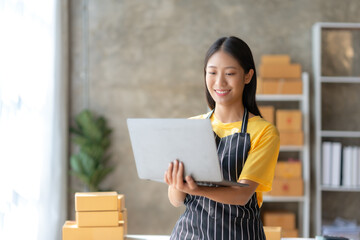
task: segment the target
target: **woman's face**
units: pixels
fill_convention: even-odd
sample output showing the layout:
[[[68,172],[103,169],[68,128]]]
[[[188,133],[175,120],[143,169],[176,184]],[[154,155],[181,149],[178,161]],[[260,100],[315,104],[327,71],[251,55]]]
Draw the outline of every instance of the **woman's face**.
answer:
[[[210,57],[206,66],[206,73],[205,77],[206,81],[206,85],[210,94],[216,103],[217,106],[221,105],[228,106],[234,105],[235,106],[242,105],[242,97],[243,91],[245,84],[249,83],[251,79],[253,74],[253,70],[251,69],[248,74],[245,74],[243,69],[240,65],[237,60],[227,53],[220,50],[214,54]]]

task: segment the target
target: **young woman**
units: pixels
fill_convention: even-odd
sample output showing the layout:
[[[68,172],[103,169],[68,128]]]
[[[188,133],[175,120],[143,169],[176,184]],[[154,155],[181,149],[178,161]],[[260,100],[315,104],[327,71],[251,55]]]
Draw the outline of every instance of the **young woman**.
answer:
[[[177,222],[171,235],[171,239],[227,239],[260,240],[265,239],[262,223],[260,217],[260,208],[262,204],[263,192],[271,190],[275,167],[279,151],[279,135],[277,129],[271,124],[262,118],[255,100],[256,84],[256,73],[255,66],[251,51],[247,44],[239,38],[233,37],[225,37],[217,40],[209,49],[206,55],[204,70],[207,102],[212,111],[193,118],[210,118],[215,136],[218,154],[223,174],[225,179],[248,184],[248,187],[230,187],[198,186],[190,176],[185,176],[184,182],[184,164],[176,160],[170,164],[164,178],[168,186],[168,196],[171,203],[176,207],[186,204],[186,210]]]

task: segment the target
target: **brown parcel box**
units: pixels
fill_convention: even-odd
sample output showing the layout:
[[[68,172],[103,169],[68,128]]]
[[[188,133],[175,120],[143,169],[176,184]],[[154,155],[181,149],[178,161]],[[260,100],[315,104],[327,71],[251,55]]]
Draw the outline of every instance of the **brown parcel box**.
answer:
[[[102,239],[111,240],[123,240],[124,238],[123,226],[123,222],[119,222],[119,225],[115,227],[78,227],[75,221],[66,221],[62,229],[62,240],[80,240],[84,239],[89,240],[104,240]]]
[[[263,86],[263,80],[259,77],[257,77],[257,83],[256,94],[263,94],[263,89],[262,84]]]
[[[288,179],[278,178],[274,178],[272,186],[272,190],[266,194],[273,196],[303,196],[303,180],[300,178],[292,178]]]
[[[302,165],[300,161],[278,161],[275,168],[275,173],[274,177],[277,178],[301,178],[302,176]]]
[[[282,231],[281,227],[273,227],[265,226],[263,227],[265,235],[267,240],[279,240],[281,239],[281,235]]]
[[[302,129],[302,112],[299,110],[287,110],[281,109],[276,111],[276,126],[279,131],[301,131]]]
[[[117,199],[118,201],[118,196],[117,192],[77,192],[79,193],[75,193],[75,210],[79,212],[82,211],[117,211],[118,206]]]
[[[111,226],[115,227],[119,225],[119,220],[123,219],[119,219],[119,215],[118,211],[90,211],[88,212],[76,212],[76,220],[78,227],[111,227]]]
[[[262,79],[261,77],[261,93],[264,94],[302,94],[302,88],[303,88],[301,79],[282,79],[284,78],[278,79],[267,79],[269,78]]]
[[[261,64],[260,67],[260,74],[261,78],[265,79],[266,78],[291,78],[300,79],[301,77],[301,65],[299,64]]]
[[[290,64],[290,56],[288,55],[280,55],[275,54],[277,55],[262,55],[261,59],[261,63],[264,64]]]
[[[274,106],[260,106],[258,107],[263,118],[267,121],[273,124],[274,124],[274,116],[275,110]]]
[[[264,221],[264,225],[267,226],[278,226],[282,227],[282,230],[287,229],[294,229],[296,228],[295,219],[295,214],[291,212],[271,212],[267,211],[266,213],[265,211],[263,217]]]
[[[304,143],[304,136],[302,131],[279,131],[280,137],[280,145],[283,146],[302,146]]]
[[[298,229],[290,229],[292,230],[287,229],[283,229],[282,232],[282,237],[285,238],[295,238],[299,237],[298,233]]]

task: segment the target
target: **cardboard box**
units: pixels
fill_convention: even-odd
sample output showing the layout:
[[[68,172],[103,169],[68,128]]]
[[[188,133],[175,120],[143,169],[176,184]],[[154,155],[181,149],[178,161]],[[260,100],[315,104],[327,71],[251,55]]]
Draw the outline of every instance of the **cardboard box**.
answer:
[[[278,54],[280,55],[262,55],[261,59],[261,63],[264,64],[290,64],[290,56],[288,55],[282,55]]]
[[[280,226],[284,232],[285,229],[295,229],[296,227],[295,214],[291,212],[264,212],[263,218],[264,220],[264,225],[267,226],[274,226],[272,227]]]
[[[303,85],[302,84],[302,80],[300,79],[286,79],[280,78],[282,79],[262,79],[261,82],[261,93],[264,94],[302,94]]]
[[[264,226],[263,228],[265,233],[266,239],[269,240],[280,240],[282,235],[281,236],[282,232],[282,231],[281,227],[276,227]]]
[[[301,65],[299,64],[261,64],[260,67],[260,74],[261,78],[265,79],[266,78],[291,78],[300,79],[301,77]]]
[[[119,212],[119,220],[125,221],[124,222],[124,233],[126,236],[127,232],[127,225],[128,227],[127,221],[128,223],[127,217],[128,213],[127,215],[127,210],[125,207],[123,210]]]
[[[294,131],[296,132],[290,131],[279,131],[280,137],[280,145],[283,146],[302,146],[304,143],[304,135],[302,131]]]
[[[119,194],[118,197],[118,208],[117,206],[118,211],[121,211],[125,209],[125,196],[123,194]]]
[[[274,178],[272,186],[272,190],[266,194],[273,196],[303,196],[303,180],[300,178],[291,178],[287,179],[279,178]]]
[[[302,129],[302,112],[299,110],[277,110],[276,113],[276,126],[279,131],[301,131]]]
[[[75,210],[79,212],[82,211],[117,211],[118,209],[118,194],[115,192],[84,192],[80,193],[76,193],[75,196]]]
[[[274,116],[275,110],[274,106],[260,106],[258,107],[259,109],[261,114],[265,120],[273,124],[274,124]]]
[[[277,178],[301,178],[302,176],[302,165],[300,161],[278,161],[276,166],[275,169],[275,173],[274,177]]]
[[[119,223],[119,225],[115,227],[86,227],[84,228],[78,227],[75,221],[66,221],[64,225],[63,224],[62,235],[62,240],[80,240],[84,239],[89,240],[102,240],[104,239],[109,240],[123,240],[124,238],[123,223]]]
[[[298,233],[298,229],[291,229],[293,230],[286,229],[282,229],[282,237],[285,238],[297,238],[299,237]]]
[[[117,211],[95,211],[93,212],[76,212],[76,221],[78,226],[81,227],[91,227],[114,226],[118,226],[119,222],[119,220],[123,220],[124,219],[119,219],[119,212]]]
[[[263,94],[263,82],[262,78],[258,77],[257,78],[257,83],[256,94]]]

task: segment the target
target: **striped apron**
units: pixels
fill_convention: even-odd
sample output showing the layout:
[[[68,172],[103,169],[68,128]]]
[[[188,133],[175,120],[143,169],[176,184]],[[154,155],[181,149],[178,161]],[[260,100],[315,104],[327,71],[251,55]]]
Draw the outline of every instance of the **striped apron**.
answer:
[[[261,240],[266,239],[264,234],[263,227],[260,217],[260,209],[257,201],[255,192],[245,206],[224,204],[214,201],[202,196],[187,195],[184,201],[186,208],[185,212],[181,215],[174,228],[170,238],[172,240],[203,239],[207,239],[211,240],[216,239],[228,240],[232,239],[247,240]],[[224,179],[236,182],[239,177],[245,163],[250,147],[250,136],[247,132],[248,112],[245,108],[242,124],[241,132],[221,138],[215,134],[218,155]],[[213,111],[206,117],[210,119]]]

